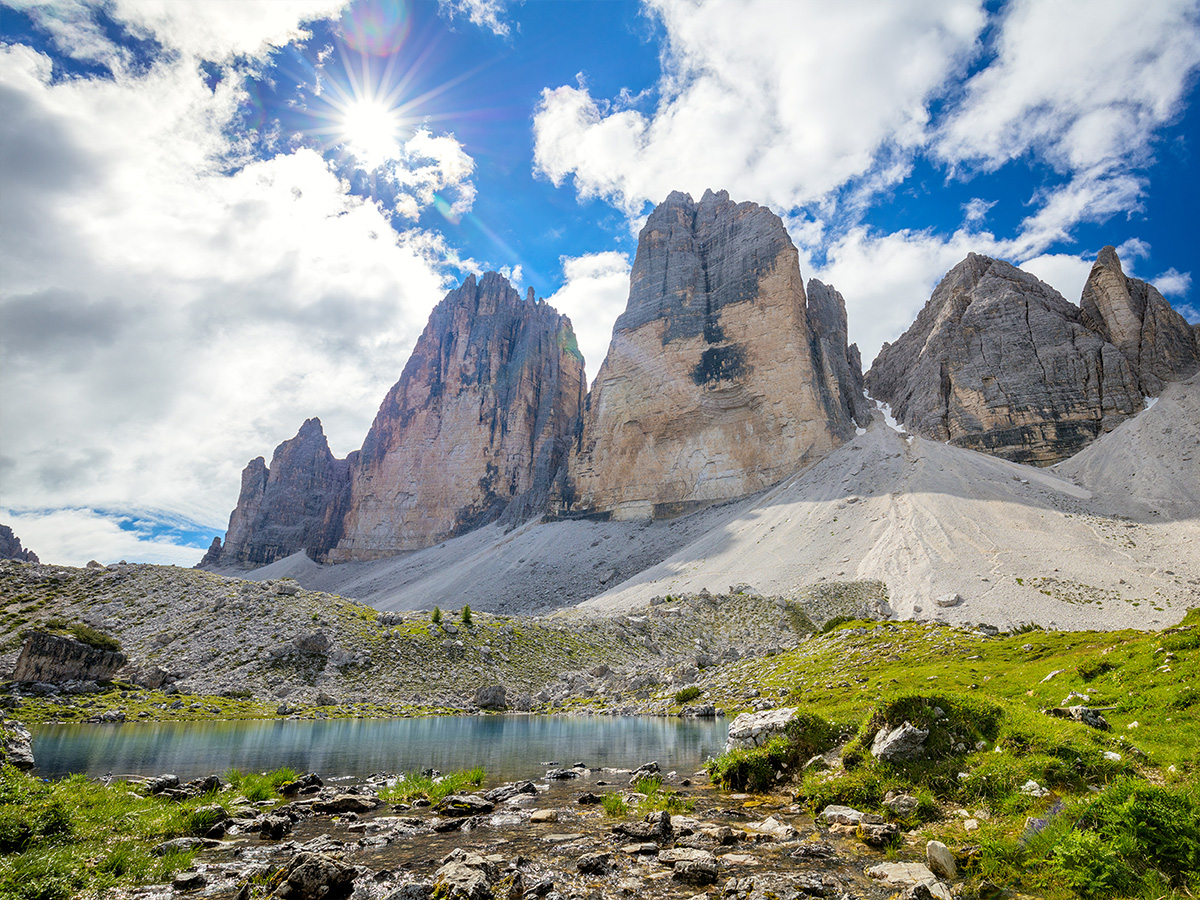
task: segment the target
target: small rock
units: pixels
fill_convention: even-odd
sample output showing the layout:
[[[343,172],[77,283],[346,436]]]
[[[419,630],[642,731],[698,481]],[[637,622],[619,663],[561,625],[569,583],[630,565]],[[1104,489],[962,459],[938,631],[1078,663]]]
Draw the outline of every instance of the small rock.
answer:
[[[551,809],[540,809],[533,812],[530,819],[531,823],[557,823],[559,819],[558,811]]]
[[[957,875],[957,868],[953,855],[945,844],[935,840],[927,841],[926,850],[927,865],[931,872],[935,875],[948,880],[954,880]]]
[[[604,875],[608,873],[611,858],[611,854],[606,852],[598,852],[581,855],[576,862],[579,873],[587,875]]]
[[[908,760],[917,758],[923,754],[925,742],[929,734],[929,729],[920,729],[906,721],[902,725],[890,730],[885,726],[877,734],[872,744],[871,753],[878,759],[885,761]]]

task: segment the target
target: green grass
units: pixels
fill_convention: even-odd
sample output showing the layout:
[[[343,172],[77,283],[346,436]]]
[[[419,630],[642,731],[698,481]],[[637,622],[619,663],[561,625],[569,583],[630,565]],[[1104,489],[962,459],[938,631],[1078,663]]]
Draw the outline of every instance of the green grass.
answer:
[[[637,803],[638,811],[643,814],[651,812],[667,811],[673,814],[677,814],[691,811],[694,805],[693,801],[686,800],[677,792],[663,790],[661,776],[643,776],[638,778],[633,787],[634,792],[643,796]]]
[[[225,773],[224,777],[231,787],[242,794],[247,801],[254,802],[280,798],[279,787],[287,782],[294,781],[299,775],[289,767],[282,767],[271,772],[263,773],[244,773],[233,767]]]
[[[168,839],[193,833],[200,822],[196,810],[213,802],[212,795],[179,803],[164,798],[139,796],[121,781],[108,786],[77,776],[47,783],[6,766],[0,768],[0,896],[17,900],[61,900],[87,894],[103,896],[116,887],[161,882],[191,863],[191,853],[173,853],[158,858],[151,853],[152,847]]]
[[[845,740],[840,768],[799,772],[798,767],[821,741],[777,738],[763,748],[725,754],[707,765],[713,782],[734,790],[778,790],[777,772],[790,773],[795,780],[781,785],[814,811],[834,802],[881,814],[955,847],[978,846],[964,873],[971,891],[988,882],[1055,900],[1182,897],[1198,894],[1200,774],[1200,610],[1192,610],[1178,626],[1159,632],[1056,632],[1030,627],[997,638],[937,625],[848,621],[779,655],[737,663],[704,680],[705,695],[734,714],[744,703],[751,687],[828,724],[833,744]],[[921,759],[883,764],[868,752],[876,732],[908,721],[931,732]],[[1102,708],[1113,730],[1106,732],[1044,714],[1047,708],[1077,704]],[[899,821],[883,804],[887,792],[908,792],[918,799],[917,810]],[[977,832],[966,832],[954,809],[983,812]],[[1050,794],[1038,797],[1021,789],[1030,780]]]
[[[411,802],[418,799],[425,799],[435,804],[445,797],[470,788],[478,788],[482,783],[486,774],[482,766],[468,770],[450,773],[433,778],[419,773],[407,773],[395,785],[380,791],[379,796],[388,802]]]
[[[624,797],[619,794],[613,793],[607,793],[601,797],[601,804],[606,816],[613,818],[622,818],[628,815],[629,808],[627,802]]]

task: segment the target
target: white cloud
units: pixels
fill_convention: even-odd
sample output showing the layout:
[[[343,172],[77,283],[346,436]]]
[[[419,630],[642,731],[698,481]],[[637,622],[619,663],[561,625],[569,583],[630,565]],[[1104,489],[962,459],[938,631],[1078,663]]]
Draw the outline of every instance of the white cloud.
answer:
[[[388,176],[400,187],[395,204],[396,211],[411,219],[416,219],[423,208],[433,205],[449,220],[457,223],[472,207],[476,194],[471,178],[474,171],[474,161],[452,135],[432,135],[428,129],[420,128],[415,135],[403,144],[401,159],[389,161],[384,167]]]
[[[223,532],[245,460],[269,452],[311,415],[320,415],[336,455],[359,446],[380,398],[397,378],[431,307],[445,292],[446,246],[441,236],[417,230],[398,235],[377,205],[351,195],[320,156],[309,149],[248,162],[230,176],[224,168],[230,150],[220,130],[237,103],[238,79],[226,79],[212,92],[191,65],[158,63],[143,75],[50,82],[48,60],[25,46],[0,47],[0,138],[6,161],[0,169],[0,241],[6,249],[0,293],[3,449],[0,458],[0,498],[19,518],[57,507],[123,510],[134,496],[142,510],[163,510]],[[424,133],[419,146],[428,168],[413,180],[452,186],[473,164],[453,139]],[[161,544],[129,531],[97,529],[94,541],[120,538],[121,557],[164,560]],[[36,524],[26,529],[44,561],[59,561],[53,545],[34,538]],[[86,529],[98,513],[72,517],[72,528]],[[129,548],[129,541],[145,543],[144,554]]]
[[[117,0],[106,7],[107,13],[141,37],[153,37],[164,46],[195,57],[219,61],[239,55],[256,57],[269,49],[307,35],[299,23],[336,16],[350,0],[239,0],[235,3],[183,2],[176,0]],[[97,21],[95,4],[77,0],[5,0],[26,12],[51,33],[57,48],[64,54],[83,60],[122,66],[129,54],[111,41]]]
[[[974,198],[963,206],[964,221],[968,223],[978,223],[985,220],[990,210],[999,202],[994,200],[990,201],[981,198]]]
[[[1182,299],[1187,297],[1191,289],[1192,279],[1190,272],[1180,272],[1173,267],[1150,280],[1153,285],[1166,297],[1174,296]]]
[[[594,379],[607,353],[615,320],[624,310],[628,298],[630,263],[626,254],[609,251],[561,259],[565,282],[562,288],[548,299],[549,303],[571,319],[580,349],[583,354],[589,379]]]
[[[1136,4],[1120,0],[1014,0],[1002,13],[996,59],[967,82],[964,98],[941,129],[935,149],[948,162],[973,162],[991,170],[1032,150],[1063,171],[1081,172],[1139,163],[1149,155],[1155,130],[1177,115],[1189,84],[1189,74],[1200,62],[1200,18],[1193,0],[1163,0]]]
[[[438,0],[440,10],[452,19],[460,15],[464,16],[473,24],[489,30],[502,37],[510,35],[510,26],[503,18],[508,6],[507,0]]]
[[[42,562],[81,567],[93,559],[106,565],[123,560],[169,565],[194,566],[205,551],[181,545],[154,535],[154,525],[170,526],[176,523],[135,519],[131,516],[106,516],[89,509],[66,509],[23,513],[10,510],[0,510],[4,517],[3,521],[12,527],[26,549],[32,549]]]
[[[534,121],[536,168],[558,185],[571,178],[580,196],[608,198],[632,215],[678,188],[699,196],[706,187],[720,188],[781,210],[820,200],[855,178],[873,177],[880,187],[890,184],[907,172],[904,152],[923,143],[929,116],[927,101],[967,59],[986,20],[975,0],[949,0],[904,4],[781,4],[764,0],[735,4],[699,4],[690,0],[649,0],[647,7],[661,18],[668,35],[659,105],[650,115],[624,103],[594,98],[585,85],[544,90]]]

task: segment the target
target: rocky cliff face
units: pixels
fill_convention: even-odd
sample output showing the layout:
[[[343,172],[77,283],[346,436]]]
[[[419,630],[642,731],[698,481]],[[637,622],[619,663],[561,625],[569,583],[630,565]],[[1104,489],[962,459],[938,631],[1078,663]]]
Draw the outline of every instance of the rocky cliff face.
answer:
[[[1022,462],[1046,465],[1071,455],[1143,407],[1144,387],[1171,367],[1162,364],[1163,357],[1181,358],[1184,354],[1168,316],[1148,298],[1148,293],[1124,278],[1111,248],[1105,249],[1088,282],[1094,298],[1082,311],[1035,277],[1003,262],[972,253],[945,276],[912,326],[892,345],[885,344],[865,380],[872,397],[890,404],[897,419],[919,434]],[[1154,351],[1141,335],[1154,333]],[[1115,345],[1106,338],[1109,333],[1124,343]],[[1109,323],[1107,332],[1095,325]]]
[[[249,568],[266,564],[303,549],[317,560],[323,559],[339,540],[349,498],[350,470],[355,454],[346,460],[338,460],[331,453],[319,419],[313,418],[305,421],[295,437],[280,444],[276,449],[269,469],[261,456],[252,460],[243,471],[239,502],[231,515],[224,545],[215,540],[200,565]]]
[[[36,563],[40,561],[37,555],[33,551],[22,547],[21,541],[9,525],[0,525],[0,559],[8,559]]]
[[[796,250],[778,217],[760,205],[732,202],[727,194],[707,192],[699,202],[677,191],[653,211],[640,235],[626,310],[616,322],[610,347],[588,399],[584,428],[562,503],[571,510],[611,513],[617,517],[675,514],[696,505],[750,493],[777,481],[830,450],[852,431],[856,387],[851,372],[855,355],[844,345],[845,313],[840,296],[822,286],[809,311]]]
[[[36,630],[27,639],[18,658],[12,676],[13,681],[58,684],[68,681],[108,681],[128,660],[122,652],[101,649],[66,636]]]
[[[1168,382],[1189,376],[1200,370],[1200,345],[1197,340],[1197,331],[1170,305],[1156,288],[1144,281],[1125,276],[1115,249],[1109,246],[1102,249],[1084,287],[1080,305],[1084,323],[1119,349],[1135,371],[1142,394],[1156,397]]]
[[[330,557],[337,560],[372,559],[428,546],[491,521],[506,513],[543,509],[556,480],[563,478],[566,456],[578,432],[580,412],[586,388],[583,365],[569,320],[530,293],[523,299],[502,276],[490,272],[477,282],[473,275],[437,305],[400,378],[384,400],[367,437],[354,470],[343,536]]]

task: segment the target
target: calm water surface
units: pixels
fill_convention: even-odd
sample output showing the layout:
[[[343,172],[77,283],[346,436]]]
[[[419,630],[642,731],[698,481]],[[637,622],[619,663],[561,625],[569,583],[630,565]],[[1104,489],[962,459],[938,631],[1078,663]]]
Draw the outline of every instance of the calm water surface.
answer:
[[[287,765],[299,772],[314,771],[324,776],[413,771],[433,767],[446,772],[483,765],[490,783],[541,776],[551,761],[566,767],[580,761],[591,767],[633,767],[655,759],[663,768],[692,773],[723,749],[728,723],[722,719],[703,721],[655,718],[474,716],[377,720],[255,721],[104,725],[54,725],[35,728],[33,746],[38,773],[48,777],[80,772],[90,775],[155,775],[170,772],[187,779],[228,770],[263,771]]]

